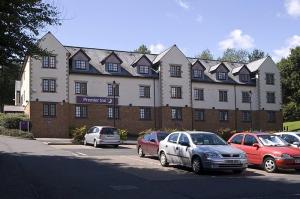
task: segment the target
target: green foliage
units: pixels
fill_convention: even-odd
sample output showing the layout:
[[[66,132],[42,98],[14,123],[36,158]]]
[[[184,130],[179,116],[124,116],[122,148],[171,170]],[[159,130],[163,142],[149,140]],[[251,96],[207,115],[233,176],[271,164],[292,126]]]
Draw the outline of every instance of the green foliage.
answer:
[[[248,53],[248,61],[250,62],[255,61],[259,59],[264,58],[266,56],[264,51],[258,49],[254,49],[252,52]]]
[[[86,135],[87,130],[86,126],[81,126],[83,127],[76,127],[78,128],[70,127],[69,129],[69,133],[73,139],[74,143],[82,143],[84,139],[85,133]]]
[[[19,122],[22,121],[28,121],[28,119],[26,115],[22,114],[1,114],[0,112],[0,126],[5,127],[3,128],[14,129],[19,129]]]
[[[217,131],[216,133],[225,140],[227,141],[230,137],[236,133],[238,132],[236,130],[232,130],[229,128],[222,128],[218,130]]]
[[[223,52],[223,56],[218,59],[222,61],[235,62],[242,62],[244,63],[248,61],[248,52],[246,50],[240,49],[229,48],[227,49]]]
[[[202,59],[209,60],[213,60],[214,59],[213,55],[209,49],[207,49],[203,50],[198,56],[195,57]]]
[[[0,70],[0,111],[3,104],[5,103],[9,104],[13,103],[12,99],[14,98],[14,81],[17,77],[22,63],[27,55],[34,56],[48,54],[50,53],[39,48],[38,43],[38,39],[39,31],[50,25],[59,25],[60,23],[58,18],[59,12],[56,7],[51,4],[41,0],[24,0],[20,1],[2,0],[0,2],[0,66],[3,66]]]
[[[25,132],[17,129],[8,129],[1,126],[0,127],[0,135],[10,136],[15,137],[19,137],[29,139],[34,139],[34,138],[33,134],[29,132]]]
[[[118,132],[120,136],[120,140],[124,141],[127,140],[128,136],[127,138],[128,134],[128,130],[126,129],[118,129]]]
[[[145,45],[143,43],[140,47],[139,45],[139,48],[134,50],[134,52],[136,52],[144,54],[150,54],[151,53],[150,49],[147,49],[149,48]]]
[[[284,111],[283,110],[284,115],[284,119],[290,121],[299,119],[300,96],[300,47],[296,47],[296,48],[291,50],[291,54],[286,58],[282,59],[278,64],[278,67],[280,71],[281,75],[281,84],[282,84]],[[295,108],[294,113],[293,112],[293,108]]]

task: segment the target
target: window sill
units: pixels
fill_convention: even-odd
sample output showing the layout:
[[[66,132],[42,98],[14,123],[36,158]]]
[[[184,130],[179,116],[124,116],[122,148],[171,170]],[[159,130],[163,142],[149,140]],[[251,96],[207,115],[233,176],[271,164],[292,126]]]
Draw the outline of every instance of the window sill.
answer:
[[[75,119],[87,119],[89,117],[75,117]]]
[[[42,93],[58,93],[55,91],[42,91]]]
[[[55,67],[51,68],[53,67],[42,67],[42,69],[58,69]]]
[[[109,120],[114,120],[114,118],[106,118]],[[115,118],[115,120],[121,120],[119,118]]]
[[[152,119],[141,119],[140,117],[139,121],[152,121]]]
[[[55,116],[47,116],[43,115],[43,118],[51,118],[49,119],[53,118],[52,119],[56,118],[56,114]]]

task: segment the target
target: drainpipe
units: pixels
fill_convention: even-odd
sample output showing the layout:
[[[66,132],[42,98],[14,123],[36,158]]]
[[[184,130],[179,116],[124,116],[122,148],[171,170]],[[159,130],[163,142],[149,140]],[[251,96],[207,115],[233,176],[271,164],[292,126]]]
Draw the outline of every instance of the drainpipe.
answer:
[[[234,102],[235,106],[234,107],[235,114],[235,118],[234,122],[235,120],[235,124],[234,127],[235,125],[235,130],[237,130],[237,109],[236,94],[236,84],[234,84]]]

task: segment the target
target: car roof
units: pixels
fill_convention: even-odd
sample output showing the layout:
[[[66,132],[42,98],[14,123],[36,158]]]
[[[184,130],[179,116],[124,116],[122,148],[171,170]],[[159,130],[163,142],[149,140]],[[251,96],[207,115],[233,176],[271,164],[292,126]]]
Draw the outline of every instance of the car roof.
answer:
[[[259,131],[255,132],[246,132],[236,133],[239,134],[244,134],[257,135],[271,135],[271,133],[264,132],[260,132]]]
[[[109,126],[94,126],[92,127],[105,128],[115,128],[117,127]]]
[[[175,131],[171,133],[180,133],[195,134],[199,134],[197,133],[204,134],[215,134],[213,132],[199,131]]]
[[[277,134],[299,134],[300,132],[277,132],[279,133],[274,133]]]

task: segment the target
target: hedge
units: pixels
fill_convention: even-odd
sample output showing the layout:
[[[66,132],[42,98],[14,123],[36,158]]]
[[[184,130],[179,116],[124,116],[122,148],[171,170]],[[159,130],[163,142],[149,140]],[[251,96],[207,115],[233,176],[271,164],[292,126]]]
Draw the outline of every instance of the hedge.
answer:
[[[0,126],[0,135],[10,136],[17,137],[25,138],[30,139],[34,139],[34,137],[32,133],[23,131],[16,129],[8,129]]]
[[[3,128],[14,129],[19,129],[19,122],[22,121],[27,121],[29,120],[27,116],[23,114],[6,114],[0,113],[0,126],[5,127]]]

